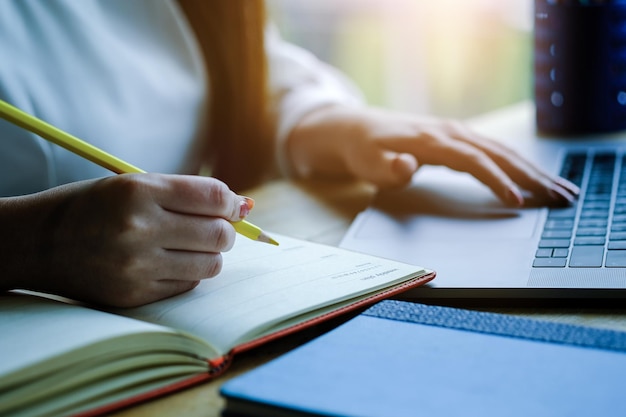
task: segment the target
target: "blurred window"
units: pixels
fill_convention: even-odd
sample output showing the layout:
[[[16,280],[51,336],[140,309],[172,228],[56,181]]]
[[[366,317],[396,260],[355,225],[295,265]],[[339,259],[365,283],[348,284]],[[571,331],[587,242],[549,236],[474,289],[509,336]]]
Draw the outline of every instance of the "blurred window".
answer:
[[[339,68],[354,80],[364,92],[370,104],[383,106],[406,111],[435,114],[450,117],[467,117],[532,97],[532,0],[287,0],[268,0],[272,16],[284,38],[311,51],[321,59]]]

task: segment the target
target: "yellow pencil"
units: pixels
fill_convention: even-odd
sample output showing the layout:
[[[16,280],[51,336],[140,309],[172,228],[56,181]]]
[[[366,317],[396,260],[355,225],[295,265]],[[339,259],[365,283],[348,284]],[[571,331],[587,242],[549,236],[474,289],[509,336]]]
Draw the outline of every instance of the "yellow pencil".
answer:
[[[51,142],[56,144],[78,155],[118,174],[127,173],[144,173],[147,172],[126,162],[94,146],[59,129],[21,110],[0,99],[0,117],[14,124],[32,132]],[[244,220],[232,223],[237,232],[251,239],[271,244],[278,245],[278,242],[267,235],[263,230],[247,221]]]

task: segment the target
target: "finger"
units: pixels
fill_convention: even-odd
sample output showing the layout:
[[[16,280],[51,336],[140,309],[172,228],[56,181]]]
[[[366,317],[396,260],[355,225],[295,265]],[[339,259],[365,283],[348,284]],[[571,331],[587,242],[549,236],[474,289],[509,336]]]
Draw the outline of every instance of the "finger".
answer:
[[[181,281],[195,281],[215,277],[221,272],[223,264],[223,259],[221,253],[213,253],[170,250],[162,250],[156,260],[151,264],[151,268],[144,272],[143,276],[149,276],[152,281],[172,280]]]
[[[196,176],[174,175],[163,175],[155,186],[154,200],[164,209],[181,213],[221,217],[234,222],[243,219],[254,206],[254,200],[238,195],[229,189],[227,185],[215,178]]]
[[[544,204],[549,203],[557,205],[569,204],[574,201],[580,191],[578,187],[565,179],[553,176],[521,156],[511,149],[487,138],[468,131],[458,139],[468,142],[487,153],[512,179],[523,188],[534,193],[533,199],[535,203]]]
[[[144,257],[142,261],[134,263],[133,267],[117,275],[115,280],[108,285],[93,293],[89,298],[106,304],[124,307],[129,307],[144,304],[175,295],[194,288],[200,280],[213,277],[221,272],[223,260],[220,253],[201,253],[158,249],[149,256]]]
[[[387,141],[388,146],[395,151],[409,152],[414,155],[419,155],[419,160],[421,164],[439,165],[446,166],[454,170],[469,173],[489,187],[501,200],[512,206],[519,206],[523,204],[524,200],[522,193],[513,180],[484,152],[476,146],[451,136],[449,131],[445,133],[436,129],[423,130],[420,136],[420,140],[406,139],[406,138],[395,141]]]
[[[396,185],[406,185],[410,180],[419,167],[418,162],[414,155],[407,153],[397,153],[388,151],[389,156],[392,160],[391,165],[391,170],[397,180]]]
[[[510,164],[519,170],[526,180],[532,183],[536,181],[536,178],[553,183],[557,183],[564,189],[574,194],[579,193],[579,188],[574,184],[564,178],[550,174],[537,165],[522,156],[513,149],[508,147],[503,144],[465,128],[461,128],[461,133],[454,136],[459,139],[470,143],[486,152],[498,162],[502,161],[503,164]]]
[[[235,242],[236,233],[232,225],[227,221],[221,218],[192,215],[172,212],[166,212],[165,217],[161,223],[158,239],[159,246],[165,249],[185,251],[204,252],[223,252],[232,249]]]
[[[459,161],[452,156],[449,166],[453,169],[470,173],[471,174],[490,188],[503,201],[513,206],[520,206],[524,204],[524,199],[521,191],[511,178],[489,157],[483,152],[473,147],[469,146],[464,149],[459,149],[463,156]]]
[[[367,150],[356,155],[352,161],[351,171],[358,177],[372,183],[377,186],[383,188],[396,187],[405,185],[409,183],[418,166],[416,158],[411,154],[400,152],[396,152],[376,147],[371,147]]]
[[[573,195],[575,196],[579,196],[581,191],[579,187],[575,184],[565,178],[561,177],[558,177],[554,178],[553,176],[553,180]]]
[[[456,140],[442,134],[433,132],[427,148],[420,153],[422,162],[435,165],[443,165],[455,170],[469,173],[489,187],[500,199],[510,205],[521,206],[524,201],[521,191],[512,179],[482,150],[468,143]]]

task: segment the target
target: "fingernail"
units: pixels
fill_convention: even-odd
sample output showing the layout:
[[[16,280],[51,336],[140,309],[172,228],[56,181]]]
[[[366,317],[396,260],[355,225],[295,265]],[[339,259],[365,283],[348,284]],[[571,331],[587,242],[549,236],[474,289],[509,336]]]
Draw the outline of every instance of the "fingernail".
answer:
[[[254,206],[255,204],[254,200],[248,197],[243,197],[243,199],[240,204],[240,210],[239,215],[241,219],[246,218]]]

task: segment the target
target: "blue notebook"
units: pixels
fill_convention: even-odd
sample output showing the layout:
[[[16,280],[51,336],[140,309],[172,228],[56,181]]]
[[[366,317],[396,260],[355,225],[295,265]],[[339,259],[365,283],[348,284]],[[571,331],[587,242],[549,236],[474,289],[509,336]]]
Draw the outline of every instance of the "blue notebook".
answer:
[[[224,384],[220,393],[226,398],[225,416],[357,416],[361,417],[440,416],[626,416],[625,388],[626,384],[626,333],[522,318],[506,315],[388,300],[379,303],[333,330],[278,358]]]

